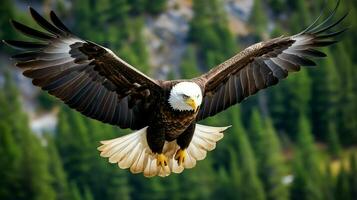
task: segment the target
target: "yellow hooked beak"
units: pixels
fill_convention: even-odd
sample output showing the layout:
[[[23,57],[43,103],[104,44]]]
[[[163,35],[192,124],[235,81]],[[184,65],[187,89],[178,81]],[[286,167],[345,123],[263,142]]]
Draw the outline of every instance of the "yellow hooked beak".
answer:
[[[194,99],[190,98],[189,98],[185,101],[186,103],[186,104],[192,107],[195,112],[197,111],[198,107]]]

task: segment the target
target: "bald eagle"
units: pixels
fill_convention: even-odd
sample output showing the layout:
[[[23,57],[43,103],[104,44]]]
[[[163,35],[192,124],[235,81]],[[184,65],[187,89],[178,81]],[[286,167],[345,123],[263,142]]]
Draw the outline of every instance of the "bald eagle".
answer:
[[[8,46],[25,51],[11,57],[17,61],[16,66],[23,69],[23,75],[32,79],[32,83],[58,98],[70,107],[89,117],[124,129],[129,128],[136,131],[130,134],[110,140],[103,141],[98,149],[103,157],[109,158],[109,163],[117,163],[120,168],[124,169],[129,168],[132,173],[143,173],[145,177],[160,176],[168,176],[171,172],[180,173],[186,168],[191,168],[196,165],[196,161],[204,159],[207,153],[216,147],[216,142],[223,138],[223,133],[228,127],[213,127],[196,123],[220,112],[265,88],[272,86],[288,76],[289,72],[295,72],[300,70],[300,66],[311,66],[316,64],[309,57],[326,57],[324,53],[315,49],[335,43],[334,37],[340,34],[346,30],[330,31],[348,15],[333,20],[340,1],[325,20],[318,25],[319,18],[310,26],[299,34],[287,37],[283,36],[252,45],[201,76],[188,80],[155,80],[144,74],[114,54],[111,50],[87,40],[82,39],[71,32],[60,20],[52,10],[50,14],[50,21],[46,20],[32,8],[29,8],[32,17],[38,25],[42,27],[45,31],[39,31],[13,20],[11,22],[14,28],[25,35],[40,40],[37,42],[31,41],[3,40]]]

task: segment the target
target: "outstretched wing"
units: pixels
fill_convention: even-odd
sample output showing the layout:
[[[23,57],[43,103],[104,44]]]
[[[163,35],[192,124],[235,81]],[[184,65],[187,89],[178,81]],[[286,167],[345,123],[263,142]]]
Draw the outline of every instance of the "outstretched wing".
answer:
[[[51,23],[38,14],[34,9],[30,8],[30,12],[33,18],[46,32],[38,31],[16,21],[11,21],[15,29],[26,35],[39,40],[41,42],[34,42],[6,40],[5,43],[17,49],[26,50],[22,53],[11,57],[17,61],[16,65],[24,70],[23,74],[32,79],[33,84],[40,87],[44,90],[57,97],[76,110],[89,117],[124,128],[128,128],[137,129],[146,126],[138,114],[144,115],[149,99],[155,95],[151,95],[161,89],[158,82],[145,75],[115,55],[112,51],[92,42],[81,39],[70,32],[70,31],[59,19],[52,10],[50,14]]]
[[[295,72],[300,70],[300,66],[312,66],[316,64],[308,58],[310,57],[325,57],[325,54],[315,49],[316,48],[330,45],[336,42],[332,39],[346,30],[346,29],[333,32],[329,31],[341,22],[347,15],[347,14],[334,22],[333,17],[339,5],[339,0],[336,7],[326,19],[320,24],[315,25],[321,16],[316,19],[314,23],[305,30],[297,35],[286,37],[281,37],[252,45],[243,51],[194,80],[205,86],[204,96],[200,111],[197,117],[197,121],[201,120],[207,117],[212,116],[243,100],[247,97],[254,94],[260,90],[276,84],[282,79],[286,78],[290,72]]]

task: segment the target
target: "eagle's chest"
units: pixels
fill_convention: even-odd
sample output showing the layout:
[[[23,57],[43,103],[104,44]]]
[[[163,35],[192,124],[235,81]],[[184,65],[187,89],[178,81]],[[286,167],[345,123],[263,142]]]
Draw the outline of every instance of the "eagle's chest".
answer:
[[[162,106],[160,109],[160,123],[162,123],[162,128],[164,129],[166,138],[170,140],[176,139],[179,135],[183,133],[191,123],[195,120],[196,114],[196,113],[188,111],[184,112],[179,111],[175,111],[170,108],[166,106]]]

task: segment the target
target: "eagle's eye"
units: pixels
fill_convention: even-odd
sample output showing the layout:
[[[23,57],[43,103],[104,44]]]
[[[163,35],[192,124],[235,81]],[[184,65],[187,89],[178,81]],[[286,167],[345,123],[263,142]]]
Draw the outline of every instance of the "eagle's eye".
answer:
[[[190,97],[188,95],[182,94],[183,99],[188,99]]]

